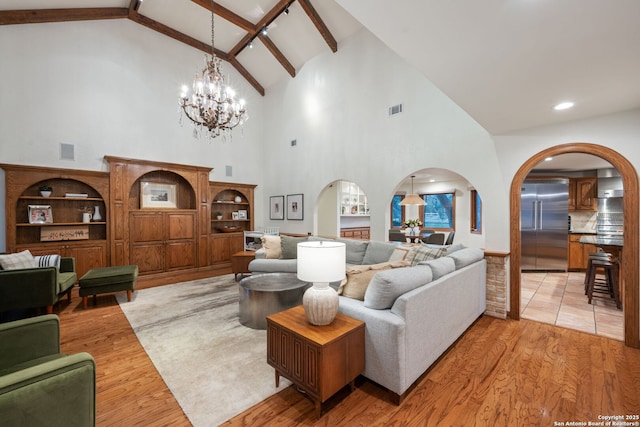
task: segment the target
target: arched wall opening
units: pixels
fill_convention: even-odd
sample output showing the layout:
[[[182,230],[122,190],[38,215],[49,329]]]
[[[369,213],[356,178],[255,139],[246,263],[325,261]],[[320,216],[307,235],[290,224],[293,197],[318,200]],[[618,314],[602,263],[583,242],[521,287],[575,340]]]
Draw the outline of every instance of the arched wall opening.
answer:
[[[624,204],[624,246],[622,252],[622,261],[620,278],[622,299],[624,310],[624,342],[628,346],[640,349],[640,313],[639,254],[638,240],[639,234],[639,219],[638,176],[632,164],[624,157],[612,149],[599,145],[587,143],[570,143],[549,148],[536,154],[529,159],[518,169],[512,181],[510,191],[510,274],[509,317],[513,319],[520,319],[521,266],[520,201],[522,184],[531,170],[536,165],[547,157],[571,153],[582,153],[594,155],[602,158],[612,164],[621,174],[625,191]]]

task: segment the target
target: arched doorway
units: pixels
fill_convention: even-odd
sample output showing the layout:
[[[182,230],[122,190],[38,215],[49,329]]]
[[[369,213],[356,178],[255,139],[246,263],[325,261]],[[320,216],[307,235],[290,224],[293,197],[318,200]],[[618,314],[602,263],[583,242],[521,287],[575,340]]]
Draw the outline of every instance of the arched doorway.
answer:
[[[639,249],[638,245],[639,225],[638,176],[632,164],[625,158],[614,150],[598,145],[586,143],[570,143],[549,148],[536,154],[529,159],[518,169],[512,181],[510,192],[510,251],[511,255],[510,272],[510,311],[509,316],[514,319],[520,319],[520,272],[521,264],[520,205],[521,187],[530,170],[546,157],[572,153],[583,153],[590,154],[603,158],[614,166],[621,174],[625,191],[624,206],[624,230],[625,230],[621,277],[622,289],[622,298],[624,309],[624,342],[628,346],[640,349],[640,304],[639,297],[640,293],[639,278]]]

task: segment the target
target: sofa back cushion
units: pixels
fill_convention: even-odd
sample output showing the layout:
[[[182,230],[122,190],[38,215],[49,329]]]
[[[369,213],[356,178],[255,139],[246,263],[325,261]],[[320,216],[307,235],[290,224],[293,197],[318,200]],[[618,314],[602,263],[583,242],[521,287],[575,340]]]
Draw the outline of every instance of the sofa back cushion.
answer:
[[[297,244],[301,242],[307,241],[307,237],[296,237],[284,235],[280,235],[281,241],[281,254],[280,259],[297,259]]]
[[[25,250],[18,253],[0,255],[0,265],[3,270],[21,269],[30,268],[37,268],[38,266],[29,250]]]
[[[450,257],[442,257],[439,258],[421,262],[419,265],[423,265],[427,266],[431,269],[432,273],[432,278],[434,281],[445,275],[453,272],[457,269],[453,259]]]
[[[416,266],[414,267],[398,268],[379,272],[374,275],[365,293],[364,300],[364,306],[373,309],[390,309],[398,296],[432,281],[432,272],[430,268],[426,266]]]
[[[365,254],[363,259],[362,264],[368,265],[377,264],[389,261],[395,249],[396,245],[389,243],[384,242],[370,241],[366,248]]]
[[[366,250],[369,243],[368,241],[351,239],[337,238],[336,241],[340,242],[345,243],[346,248],[346,263],[354,265],[362,265]]]
[[[465,248],[454,252],[446,257],[454,260],[456,270],[476,262],[484,258],[484,250],[477,248]]]

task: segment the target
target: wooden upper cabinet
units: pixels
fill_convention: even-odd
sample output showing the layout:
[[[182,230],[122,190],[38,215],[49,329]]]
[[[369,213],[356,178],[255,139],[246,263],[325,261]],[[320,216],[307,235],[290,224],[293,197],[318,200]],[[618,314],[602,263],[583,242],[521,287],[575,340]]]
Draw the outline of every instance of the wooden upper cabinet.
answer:
[[[582,210],[597,211],[597,177],[588,177],[584,178],[576,178],[576,210]]]
[[[569,211],[597,211],[597,177],[582,177],[578,178],[570,178],[569,183],[569,192],[568,207]]]

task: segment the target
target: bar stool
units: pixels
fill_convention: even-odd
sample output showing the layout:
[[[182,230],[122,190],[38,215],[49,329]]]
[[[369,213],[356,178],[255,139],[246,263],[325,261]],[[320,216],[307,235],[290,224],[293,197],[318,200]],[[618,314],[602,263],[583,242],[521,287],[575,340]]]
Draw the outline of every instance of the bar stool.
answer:
[[[588,261],[584,281],[585,295],[587,295],[588,287],[587,287],[589,279],[592,275],[596,275],[595,277],[596,282],[600,280],[597,276],[597,268],[595,272],[591,270],[593,270],[593,260],[610,261],[612,260],[612,254],[604,252],[601,248],[598,248],[596,252],[588,254]]]
[[[619,286],[618,282],[619,278],[619,264],[608,260],[596,259],[591,260],[592,267],[589,271],[587,283],[587,294],[589,304],[592,304],[593,293],[607,294],[614,299],[617,308],[621,310],[621,303],[619,293]],[[604,280],[600,280],[596,279],[597,272],[598,268],[604,270]]]

